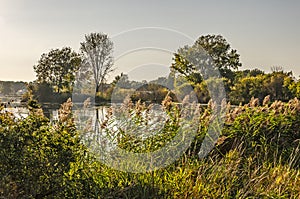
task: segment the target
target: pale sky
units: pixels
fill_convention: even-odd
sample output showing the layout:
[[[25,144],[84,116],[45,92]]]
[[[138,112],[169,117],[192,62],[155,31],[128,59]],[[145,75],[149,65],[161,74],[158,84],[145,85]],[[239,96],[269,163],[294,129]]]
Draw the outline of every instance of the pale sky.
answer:
[[[72,0],[53,0],[49,1],[37,0],[0,0],[0,80],[14,80],[31,81],[35,79],[33,68],[42,54],[52,49],[69,46],[78,52],[80,44],[84,39],[84,35],[93,32],[104,32],[111,36],[115,45],[116,73],[123,72],[131,74],[138,79],[159,77],[167,74],[167,68],[171,62],[172,54],[175,50],[184,45],[193,43],[199,36],[207,34],[220,34],[224,36],[233,48],[237,49],[243,64],[243,68],[258,68],[269,71],[272,66],[282,66],[287,72],[292,70],[297,78],[300,74],[300,57],[298,47],[300,43],[300,1],[296,0],[205,0],[184,1],[170,0],[113,0],[109,1],[97,0],[84,1]]]

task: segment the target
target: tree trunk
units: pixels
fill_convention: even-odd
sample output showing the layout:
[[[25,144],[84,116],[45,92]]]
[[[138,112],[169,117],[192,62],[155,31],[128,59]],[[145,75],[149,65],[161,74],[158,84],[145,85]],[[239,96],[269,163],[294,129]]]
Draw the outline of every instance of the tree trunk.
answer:
[[[100,86],[98,85],[96,85],[96,94],[95,92],[96,96],[99,91],[100,89]]]

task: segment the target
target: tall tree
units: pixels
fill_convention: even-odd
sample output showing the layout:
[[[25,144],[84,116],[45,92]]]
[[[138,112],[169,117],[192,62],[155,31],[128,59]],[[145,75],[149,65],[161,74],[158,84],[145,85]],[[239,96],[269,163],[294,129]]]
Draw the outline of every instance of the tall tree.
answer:
[[[223,36],[219,35],[205,35],[207,36],[202,36],[197,39],[193,46],[186,46],[179,49],[175,55],[174,62],[171,67],[181,74],[185,76],[190,81],[194,83],[199,83],[204,79],[202,79],[206,72],[212,71],[212,67],[220,72],[220,76],[233,80],[234,78],[234,74],[232,70],[237,70],[241,65],[239,58],[240,56],[235,49],[232,49],[230,45]],[[195,63],[198,63],[197,67]]]
[[[107,76],[114,70],[113,67],[113,55],[112,57],[113,49],[113,43],[107,35],[103,33],[91,33],[87,35],[85,35],[85,41],[81,43],[81,52],[83,53],[84,57],[84,67],[88,73],[88,71],[90,71],[94,78],[94,80],[96,88],[96,95],[99,91],[103,91],[103,86],[107,79]]]
[[[47,53],[42,54],[40,60],[39,58],[38,64],[34,66],[34,70],[36,73],[38,83],[45,83],[49,84],[53,87],[56,92],[60,93],[64,89],[71,93],[72,87],[75,79],[75,75],[81,64],[81,55],[72,50],[70,47],[65,47],[61,49],[54,49]]]
[[[195,43],[195,45],[200,46],[211,56],[216,66],[220,71],[222,73],[226,73],[226,70],[236,70],[242,65],[240,62],[239,58],[240,56],[235,49],[232,49],[230,45],[222,35],[205,35],[207,36],[202,36],[198,38],[198,39]]]

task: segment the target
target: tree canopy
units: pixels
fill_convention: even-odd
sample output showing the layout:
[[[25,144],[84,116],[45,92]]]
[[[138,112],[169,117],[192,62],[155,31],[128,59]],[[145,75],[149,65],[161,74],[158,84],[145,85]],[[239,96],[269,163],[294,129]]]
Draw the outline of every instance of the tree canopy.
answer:
[[[212,73],[213,70],[218,70],[221,76],[226,78],[233,79],[233,75],[232,70],[237,70],[241,65],[239,57],[240,56],[235,49],[232,49],[230,45],[223,36],[219,35],[206,35],[198,38],[195,43],[191,46],[185,46],[179,49],[175,54],[174,58],[174,62],[171,67],[173,69],[186,77],[190,81],[193,83],[199,83],[203,80],[203,76],[207,75],[207,73]]]
[[[112,57],[113,49],[113,43],[110,39],[107,34],[101,33],[91,33],[85,36],[85,41],[81,43],[81,51],[84,55],[82,73],[89,73],[93,75],[95,85],[96,89],[96,93],[98,93],[105,82],[106,82],[108,74],[113,71],[113,55]]]
[[[81,56],[69,47],[64,47],[61,49],[54,49],[47,53],[42,54],[40,60],[39,58],[38,64],[34,66],[34,70],[36,73],[38,83],[46,83],[51,85],[55,91],[59,93],[64,90],[68,91],[72,91],[72,87],[75,79],[75,75],[81,64]]]

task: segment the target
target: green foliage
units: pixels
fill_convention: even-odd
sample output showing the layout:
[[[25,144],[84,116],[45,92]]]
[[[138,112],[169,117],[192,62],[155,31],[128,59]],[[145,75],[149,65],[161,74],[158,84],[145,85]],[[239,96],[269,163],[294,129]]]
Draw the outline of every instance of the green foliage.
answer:
[[[186,46],[179,49],[177,53],[175,53],[174,62],[171,67],[174,70],[180,74],[186,77],[188,81],[195,84],[200,83],[204,79],[208,78],[207,75],[211,76],[212,70],[218,70],[222,78],[223,77],[232,80],[234,79],[234,75],[233,70],[237,70],[241,65],[239,58],[240,56],[235,49],[231,49],[230,45],[223,36],[219,35],[206,35],[198,38],[192,47]]]
[[[285,101],[285,102],[295,97],[299,97],[300,87],[293,77],[291,72],[284,72],[281,67],[273,67],[273,72],[269,74],[266,74],[262,71],[257,69],[251,70],[237,71],[241,65],[239,57],[240,56],[235,49],[231,49],[230,45],[222,35],[206,35],[200,37],[193,46],[185,46],[179,49],[177,53],[174,54],[173,62],[171,66],[171,70],[184,77],[194,87],[200,102],[205,102],[207,103],[210,98],[207,88],[207,82],[203,83],[204,79],[206,81],[210,78],[220,78],[219,73],[223,79],[223,83],[229,99],[233,104],[248,103],[252,97],[258,98],[262,102],[265,96],[270,95],[272,101],[278,100]]]
[[[197,70],[195,66],[188,61],[184,56],[176,53],[173,58],[174,62],[171,67],[171,69],[177,72],[185,77],[189,82],[194,83],[199,83],[203,81],[203,78],[201,73]]]
[[[68,91],[64,92],[58,93],[54,91],[51,84],[45,82],[39,83],[35,81],[28,84],[27,90],[28,90],[26,94],[23,95],[23,97],[22,101],[28,101],[31,99],[37,100],[39,103],[44,104],[50,103],[57,106],[65,101],[72,96],[72,93]]]
[[[233,85],[231,93],[229,95],[231,100],[233,104],[244,103],[245,103],[249,102],[252,97],[255,97],[260,99],[261,101],[266,95],[266,91],[264,86],[265,76],[261,75],[257,75],[259,76],[252,76],[239,79],[236,84]]]
[[[216,143],[216,147],[207,158],[199,160],[196,155],[207,131],[207,125],[212,117],[211,112],[212,104],[207,108],[200,109],[198,135],[188,151],[182,157],[167,168],[143,174],[132,174],[115,171],[111,173],[118,182],[110,181],[115,184],[113,189],[109,189],[108,196],[114,197],[174,198],[280,198],[295,198],[299,197],[299,169],[300,158],[298,153],[299,149],[299,121],[300,103],[296,98],[288,103],[278,102],[270,104],[269,98],[265,98],[263,106],[258,106],[258,99],[254,99],[247,105],[227,110],[226,123],[221,136]],[[162,139],[151,139],[151,143],[134,136],[129,132],[123,131],[119,146],[125,149],[136,152],[146,152],[164,146],[163,141],[173,138],[174,134],[165,134]],[[172,128],[169,132],[176,132],[176,120],[180,117],[176,113],[181,112],[168,99],[164,105],[168,104],[170,112],[174,120],[170,119]],[[131,105],[133,110],[131,115],[132,119],[138,119],[138,124],[144,126],[145,122],[144,114],[138,114],[137,110],[143,112],[139,105],[135,106]]]
[[[290,73],[283,72],[281,67],[274,67],[272,73],[267,74],[258,69],[237,71],[241,65],[237,51],[220,35],[208,35],[199,37],[194,45],[181,48],[175,54],[169,78],[161,77],[149,83],[129,81],[127,74],[118,75],[110,86],[105,84],[107,76],[113,69],[113,60],[112,56],[113,44],[105,33],[92,33],[85,36],[85,41],[81,43],[81,50],[84,55],[83,63],[80,55],[68,48],[56,49],[42,55],[34,69],[38,77],[37,81],[28,84],[28,93],[23,97],[27,99],[29,115],[25,118],[16,116],[0,106],[0,198],[300,198],[300,154],[300,101],[296,97],[300,98],[300,81],[296,81]],[[138,153],[153,152],[165,146],[180,132],[185,118],[191,118],[186,125],[197,127],[197,133],[190,146],[180,158],[167,167],[140,174],[123,172],[110,168],[99,161],[96,150],[92,147],[83,144],[86,138],[84,133],[93,133],[89,138],[92,144],[99,143],[99,137],[112,139],[115,145],[127,151]],[[82,98],[90,97],[91,82],[89,78],[93,76],[96,89],[95,102],[109,101],[114,91],[122,100],[129,92],[133,93],[120,108],[110,108],[101,120],[97,112],[96,131],[82,132],[75,126],[72,111],[71,93],[77,70],[79,74],[79,80],[88,80],[77,86],[76,94]],[[216,140],[215,147],[205,158],[199,159],[198,153],[208,132],[208,127],[215,118],[214,111],[218,106],[210,100],[209,90],[218,93],[220,83],[224,85],[231,102],[240,106],[231,108],[230,104],[222,104],[220,108],[222,112],[226,112],[224,128],[219,132],[221,136]],[[39,102],[55,102],[60,103],[65,102],[60,108],[58,121],[51,122],[46,118]],[[200,103],[209,103],[206,105],[190,104],[187,97],[178,105],[175,94],[182,95],[192,85]],[[7,95],[14,94],[19,90],[24,88],[25,83],[0,82],[0,92]],[[146,105],[143,101],[161,102],[165,115],[159,115],[151,109],[156,105],[150,104]],[[185,137],[192,128],[184,128],[179,144],[185,143]],[[100,150],[111,146],[101,140]],[[185,103],[190,105],[188,111],[182,108]],[[134,167],[137,162],[133,161],[127,164]],[[221,74],[222,78],[214,73],[217,69]],[[209,78],[209,73],[213,73],[214,78]],[[163,155],[169,157],[172,153]],[[78,70],[82,62],[83,66]]]
[[[103,94],[109,101],[111,96],[113,93],[113,102],[121,102],[125,99],[128,94],[132,100],[132,101],[136,102],[140,100],[143,102],[152,103],[161,103],[168,93],[176,101],[176,97],[173,91],[171,91],[174,87],[174,79],[171,74],[167,77],[159,77],[158,79],[148,82],[150,83],[144,82],[130,81],[128,75],[122,73],[119,75],[117,75],[111,84],[110,88],[105,90]]]
[[[127,75],[117,76],[109,90],[104,91],[105,100],[110,100],[110,95],[114,90],[115,94],[120,93],[120,99],[124,99],[127,93],[132,94],[132,98],[135,102],[139,100],[146,101],[157,99],[156,102],[161,102],[165,96],[166,92],[159,88],[159,85],[167,86],[170,92],[180,95],[187,88],[193,88],[198,98],[198,102],[203,103],[207,103],[211,98],[211,94],[215,92],[218,93],[217,89],[212,88],[216,86],[210,86],[212,92],[210,93],[208,89],[208,85],[223,85],[225,89],[228,99],[233,105],[245,104],[249,102],[252,97],[258,98],[261,103],[265,97],[269,95],[272,102],[278,100],[286,102],[295,97],[300,97],[300,81],[298,81],[293,77],[291,72],[277,71],[270,73],[265,73],[258,69],[238,71],[233,71],[231,79],[223,77],[224,78],[208,78],[203,81],[203,76],[199,73],[195,72],[195,67],[187,62],[179,55],[175,55],[175,62],[179,62],[177,64],[173,64],[171,68],[172,71],[168,78],[159,78],[156,80],[150,82],[149,85],[156,85],[157,89],[153,89],[153,86],[149,86],[146,90],[142,83],[139,82],[129,81]],[[137,89],[137,92],[132,93],[132,89]],[[182,63],[176,59],[186,62],[186,64]],[[175,101],[177,97],[173,96],[172,97]],[[179,71],[180,75],[174,73]],[[143,89],[143,93],[138,91]]]
[[[296,86],[295,80],[292,78],[290,73],[286,73],[281,71],[279,72],[275,72],[268,74],[261,74],[261,72],[255,73],[253,74],[255,71],[246,72],[247,76],[242,76],[238,75],[234,83],[231,88],[231,92],[229,93],[230,101],[234,104],[242,103],[244,104],[249,102],[252,97],[258,98],[262,102],[264,98],[269,95],[272,101],[279,100],[284,101],[288,101],[293,98],[297,96]]]
[[[17,119],[12,115],[8,113],[0,113],[0,144],[1,148],[0,157],[0,174],[1,178],[0,189],[0,194],[2,197],[17,198],[57,198],[64,197],[71,185],[66,176],[70,169],[72,164],[79,164],[82,160],[84,148],[81,144],[71,120],[67,117],[61,117],[57,124],[50,124],[48,119],[44,117],[41,111],[38,111],[38,107],[35,103],[31,103],[31,111],[29,116],[23,119]]]
[[[167,121],[162,120],[163,126],[162,130],[148,130],[154,128],[150,123],[152,117],[151,110],[152,104],[147,106],[139,101],[136,103],[135,107],[131,107],[131,102],[125,111],[125,117],[127,121],[126,123],[131,122],[135,122],[131,128],[127,128],[127,131],[121,131],[119,134],[115,132],[112,133],[120,138],[118,146],[127,150],[128,151],[132,151],[136,153],[142,153],[154,151],[162,147],[167,143],[171,141],[174,137],[178,131],[179,127],[179,108],[176,106],[174,106],[171,100],[171,97],[167,95],[162,102],[163,106],[166,111],[168,119]],[[140,132],[147,132],[147,136],[146,134],[139,135],[138,132],[134,133],[139,126],[147,126],[147,130]],[[131,134],[127,132],[132,130],[134,132]],[[158,124],[153,124],[154,125]]]
[[[42,54],[40,60],[39,58],[38,64],[34,66],[34,70],[36,73],[38,83],[44,83],[50,85],[54,91],[58,93],[67,91],[72,92],[73,86],[75,79],[75,75],[81,65],[81,55],[75,52],[69,47],[65,47],[61,49],[54,49],[47,53]]]
[[[140,87],[132,94],[131,99],[136,102],[140,100],[143,101],[154,103],[161,103],[167,95],[170,95],[174,100],[175,98],[175,97],[174,93],[170,93],[172,92],[167,88],[158,84],[152,83],[148,83],[150,84],[146,84]]]
[[[300,136],[299,125],[299,119],[300,104],[298,99],[290,100],[289,103],[284,103],[277,101],[269,105],[268,101],[269,97],[264,100],[264,106],[258,106],[258,99],[252,99],[250,103],[242,107],[238,107],[233,110],[227,123],[228,127],[223,131],[223,135],[227,138],[223,145],[225,151],[236,147],[243,143],[244,154],[252,155],[250,154],[260,155],[259,161],[278,162],[283,162],[295,166],[299,165],[299,156],[295,151],[300,146],[299,140]]]
[[[43,115],[38,104],[34,101],[30,101],[30,115],[22,119],[16,119],[12,114],[3,112],[0,107],[0,159],[0,197],[9,198],[299,198],[300,169],[299,144],[300,103],[296,98],[286,103],[278,101],[271,104],[269,97],[264,99],[263,104],[259,106],[259,99],[252,99],[249,104],[232,109],[228,103],[223,109],[227,111],[225,126],[214,148],[206,158],[200,160],[197,155],[203,139],[207,132],[207,128],[213,116],[212,111],[215,107],[214,103],[210,102],[208,107],[200,106],[195,110],[198,114],[193,115],[197,118],[198,133],[190,148],[176,161],[167,167],[151,172],[136,174],[114,170],[98,161],[81,142],[81,137],[74,125],[71,112],[72,102],[69,100],[61,106],[59,113],[59,120],[55,123],[50,123]],[[155,136],[144,137],[133,133],[134,128],[150,127],[147,122],[151,121],[150,107],[140,102],[134,104],[128,99],[124,105],[123,110],[123,122],[131,122],[133,129],[117,129],[114,136],[121,135],[116,141],[119,146],[129,151],[140,152],[154,151],[165,145],[175,135],[180,127],[180,121],[184,114],[178,105],[167,96],[162,105],[169,119],[163,126],[163,130]],[[105,119],[101,124],[102,132],[112,132],[112,128],[114,117],[112,110],[108,110]]]
[[[230,45],[223,36],[219,35],[204,35],[206,36],[201,36],[195,43],[195,45],[198,45],[208,52],[208,53],[212,58],[214,62],[214,63],[220,71],[221,74],[226,74],[226,70],[237,70],[241,65],[239,58],[240,56],[235,49],[231,49]]]

